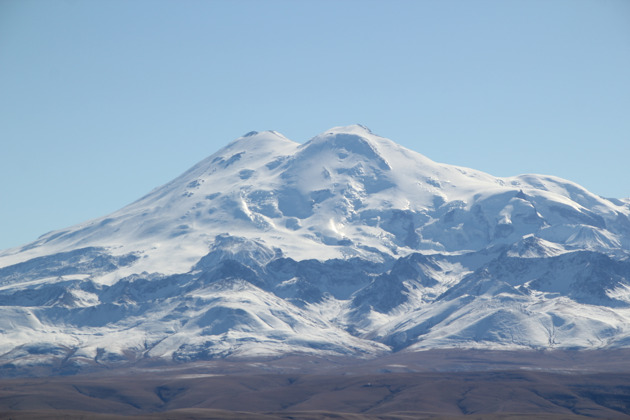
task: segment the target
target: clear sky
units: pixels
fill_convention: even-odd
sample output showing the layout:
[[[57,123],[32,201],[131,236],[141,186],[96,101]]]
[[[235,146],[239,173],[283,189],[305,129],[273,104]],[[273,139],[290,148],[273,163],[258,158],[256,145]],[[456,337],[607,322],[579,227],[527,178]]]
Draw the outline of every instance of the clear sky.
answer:
[[[252,130],[274,129],[301,143],[333,126],[359,123],[436,161],[475,168],[499,176],[541,172],[570,179],[605,197],[630,197],[630,1],[626,0],[426,0],[330,0],[172,1],[149,0],[0,0],[0,249],[25,244],[43,233],[111,213],[168,181],[239,136]]]

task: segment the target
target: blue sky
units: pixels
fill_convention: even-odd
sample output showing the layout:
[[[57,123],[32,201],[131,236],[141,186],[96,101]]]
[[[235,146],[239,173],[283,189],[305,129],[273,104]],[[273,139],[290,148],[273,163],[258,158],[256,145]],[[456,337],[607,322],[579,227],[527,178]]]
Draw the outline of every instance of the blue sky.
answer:
[[[396,1],[306,0],[158,1],[0,0],[0,249],[25,244],[43,233],[111,213],[178,175],[246,131],[273,129],[300,143],[333,126],[359,123],[436,161],[471,167],[499,176],[538,172],[568,178],[605,197],[630,197],[630,0]]]

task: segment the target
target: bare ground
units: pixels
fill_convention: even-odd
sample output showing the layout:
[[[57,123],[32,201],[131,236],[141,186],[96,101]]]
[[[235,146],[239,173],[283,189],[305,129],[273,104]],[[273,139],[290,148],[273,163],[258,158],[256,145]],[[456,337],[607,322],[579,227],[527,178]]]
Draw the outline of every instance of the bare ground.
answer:
[[[530,419],[630,418],[630,351],[598,352],[499,352],[453,350],[394,355],[372,360],[340,359],[325,359],[296,356],[273,359],[204,361],[184,364],[162,364],[150,361],[68,376],[17,377],[0,379],[0,419],[106,419],[369,419]]]

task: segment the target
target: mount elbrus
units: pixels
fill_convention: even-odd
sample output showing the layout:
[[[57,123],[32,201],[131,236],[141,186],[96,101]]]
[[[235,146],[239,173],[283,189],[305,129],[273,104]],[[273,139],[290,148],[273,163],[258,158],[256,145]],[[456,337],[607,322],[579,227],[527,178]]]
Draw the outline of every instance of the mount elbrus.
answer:
[[[530,349],[555,348],[593,349],[630,346],[630,200],[604,199],[569,181],[550,176],[528,175],[500,178],[471,169],[436,163],[358,125],[332,129],[300,145],[273,131],[247,133],[170,182],[115,213],[70,228],[48,233],[24,247],[0,251],[0,365],[21,367],[60,363],[77,368],[149,358],[183,361],[231,356],[264,356],[291,353],[369,357],[392,352],[442,348]]]

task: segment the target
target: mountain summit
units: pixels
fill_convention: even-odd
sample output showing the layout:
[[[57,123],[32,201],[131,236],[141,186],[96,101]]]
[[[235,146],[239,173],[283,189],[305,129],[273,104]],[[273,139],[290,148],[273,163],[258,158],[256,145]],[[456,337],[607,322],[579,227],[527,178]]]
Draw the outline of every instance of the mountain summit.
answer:
[[[503,348],[596,348],[630,346],[630,203],[596,196],[573,182],[550,176],[530,175],[499,178],[475,170],[438,163],[357,125],[333,128],[300,145],[273,131],[251,132],[237,139],[180,176],[113,214],[45,235],[29,245],[0,252],[0,363],[14,367],[59,362],[63,369],[151,357],[180,361],[235,355],[269,355],[287,353],[373,355],[397,351],[447,347]]]

